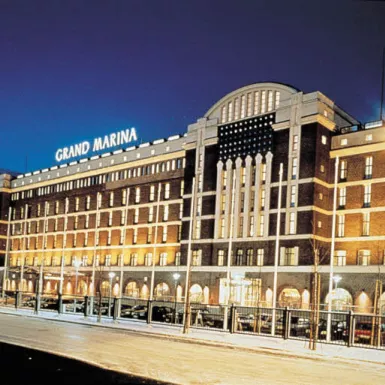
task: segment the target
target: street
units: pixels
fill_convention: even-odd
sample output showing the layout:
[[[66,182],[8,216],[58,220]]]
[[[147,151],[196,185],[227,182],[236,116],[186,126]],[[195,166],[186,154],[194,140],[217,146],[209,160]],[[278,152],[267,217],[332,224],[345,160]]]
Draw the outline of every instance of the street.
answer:
[[[89,326],[0,314],[0,341],[21,345],[74,358],[109,369],[178,384],[232,384],[236,385],[249,384],[273,385],[278,384],[325,384],[332,385],[351,384],[382,384],[385,380],[385,366],[377,364],[337,361],[331,359],[292,357],[275,352],[268,353],[242,350],[174,340],[167,337],[147,336],[135,332],[121,331]]]

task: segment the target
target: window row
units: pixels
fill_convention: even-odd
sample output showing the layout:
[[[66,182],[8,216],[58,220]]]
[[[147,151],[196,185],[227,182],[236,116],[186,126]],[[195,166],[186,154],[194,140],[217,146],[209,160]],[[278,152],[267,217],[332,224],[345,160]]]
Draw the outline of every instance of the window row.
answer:
[[[129,179],[149,175],[172,171],[179,169],[185,168],[185,157],[144,166],[132,168],[120,171],[112,172],[91,177],[78,179],[73,181],[59,183],[44,187],[24,191],[11,194],[11,200],[16,201],[20,199],[31,198],[66,191],[98,185],[116,181]]]

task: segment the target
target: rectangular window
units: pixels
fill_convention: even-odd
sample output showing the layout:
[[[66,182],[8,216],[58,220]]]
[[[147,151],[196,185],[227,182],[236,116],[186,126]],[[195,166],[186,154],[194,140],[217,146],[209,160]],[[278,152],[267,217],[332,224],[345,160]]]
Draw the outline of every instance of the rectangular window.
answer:
[[[203,176],[201,172],[199,175],[198,173],[198,192],[202,192],[203,190]]]
[[[132,253],[130,257],[130,266],[137,266],[137,264],[138,254],[136,253]]]
[[[237,266],[242,266],[243,264],[243,249],[237,249],[236,253],[236,257],[235,264]]]
[[[181,262],[181,252],[176,252],[175,255],[175,266],[180,266]]]
[[[266,91],[261,91],[261,113],[265,113],[266,111]]]
[[[322,144],[325,145],[327,144],[327,137],[324,135],[322,135],[321,140]]]
[[[222,175],[222,183],[223,189],[225,189],[227,184],[227,171],[225,170],[223,170]]]
[[[128,190],[124,189],[122,191],[122,196],[121,205],[126,205],[127,203],[127,191]]]
[[[126,223],[126,212],[125,210],[121,210],[121,225],[125,225]]]
[[[78,229],[78,222],[79,218],[80,217],[76,216],[74,218],[74,228],[75,230]],[[47,224],[48,226],[48,222],[47,220]]]
[[[240,119],[239,118],[239,98],[235,98],[234,103],[234,120]]]
[[[266,164],[262,164],[262,167],[261,178],[264,183],[266,180],[267,166]]]
[[[339,189],[339,208],[344,208],[346,204],[346,187],[343,187]]]
[[[371,185],[365,185],[364,188],[364,207],[370,207],[371,203]]]
[[[85,228],[88,229],[89,227],[89,215],[86,215],[85,218]]]
[[[367,213],[363,213],[363,226],[362,235],[365,236],[369,236],[370,234],[370,214],[368,211]]]
[[[164,199],[169,199],[170,197],[170,183],[166,183],[165,186]]]
[[[183,197],[184,193],[184,180],[182,180],[180,186],[180,197]]]
[[[345,266],[346,264],[346,251],[344,250],[336,250],[334,254],[334,258],[333,260],[334,266]]]
[[[150,202],[154,201],[155,197],[155,186],[153,185],[150,186],[150,191],[149,200]]]
[[[153,261],[152,254],[153,253],[147,253],[145,254],[145,258],[144,260],[145,266],[152,266]]]
[[[263,266],[264,262],[264,249],[257,249],[257,258],[256,265],[259,266]]]
[[[224,194],[222,194],[221,203],[221,213],[223,214],[225,213],[226,205],[226,195]]]
[[[97,208],[100,209],[102,204],[102,194],[98,193],[97,198]]]
[[[140,203],[140,187],[136,187],[135,192],[135,203]]]
[[[254,92],[254,115],[260,114],[259,113],[259,91],[255,91],[257,92]]]
[[[201,220],[197,219],[195,223],[195,235],[194,239],[200,239],[201,235]]]
[[[292,179],[296,179],[297,178],[298,166],[298,158],[293,158],[292,161]]]
[[[247,115],[248,117],[252,115],[252,95],[253,94],[249,93],[247,95]]]
[[[373,157],[371,156],[367,157],[366,156],[365,163],[365,179],[369,179],[372,178],[373,161]]]
[[[345,216],[343,215],[338,215],[338,232],[337,230],[338,237],[344,237],[345,221]]]
[[[240,115],[241,119],[245,118],[246,112],[246,95],[242,95],[241,98],[241,111]]]
[[[273,91],[269,90],[268,93],[268,111],[272,111],[273,109]]]
[[[370,258],[371,254],[370,250],[359,250],[358,253],[358,265],[365,266],[371,265],[370,264]]]
[[[147,236],[147,243],[151,243],[152,241],[152,227],[148,227]]]
[[[112,226],[113,217],[113,213],[111,212],[110,211],[108,218],[108,226]]]
[[[137,242],[138,234],[138,230],[139,229],[135,228],[133,230],[133,244],[136,244]]]
[[[195,266],[201,266],[202,262],[202,250],[194,250],[192,256],[192,265]]]
[[[228,105],[228,122],[232,121],[233,119],[233,106],[232,102],[229,102]]]
[[[225,218],[221,218],[220,234],[220,238],[224,238],[225,236]]]
[[[160,254],[160,266],[167,266],[167,253],[164,252]]]
[[[77,196],[77,198],[75,198],[75,210],[76,212],[80,210],[79,209],[80,200]]]
[[[223,266],[224,264],[224,251],[223,249],[219,249],[217,252],[218,266]]]
[[[122,229],[120,231],[120,245],[123,245],[125,240],[125,231],[126,230]]]
[[[57,201],[55,203],[55,214],[59,214],[60,207],[60,203],[61,202]]]
[[[113,207],[114,203],[114,192],[110,192],[109,197],[109,206],[112,207]]]
[[[296,185],[292,185],[291,187],[290,200],[290,207],[295,207],[296,199],[296,193],[297,187]]]
[[[346,180],[347,176],[347,162],[346,160],[342,160],[341,162],[340,169],[340,180]]]
[[[105,258],[105,264],[103,265],[107,266],[110,266],[111,264],[111,255],[106,255]]]
[[[107,245],[110,246],[111,244],[111,231],[109,231],[108,234],[107,241]]]
[[[167,242],[167,226],[163,226],[162,241],[163,242]]]
[[[169,205],[164,205],[163,217],[163,221],[168,221],[169,217]]]
[[[275,108],[277,109],[279,107],[280,103],[280,93],[281,92],[277,91],[275,93]]]
[[[83,267],[87,267],[88,265],[88,256],[83,256],[82,259],[82,265]]]
[[[259,222],[259,236],[263,236],[264,234],[264,215],[260,215]]]
[[[289,218],[289,234],[295,234],[296,232],[296,214],[295,212],[291,212]]]
[[[241,179],[242,187],[244,187],[246,182],[246,169],[247,168],[243,167],[241,169]]]
[[[84,247],[87,247],[88,246],[88,242],[89,234],[90,233],[86,232],[84,238]]]
[[[298,135],[293,135],[293,139],[292,150],[294,151],[298,150],[298,145],[299,139]]]
[[[254,250],[250,248],[251,249],[247,249],[246,256],[246,262],[247,266],[252,266],[254,261],[253,260],[253,254]]]
[[[250,215],[250,220],[249,235],[250,237],[254,236],[254,230],[255,232],[254,225],[254,215]]]
[[[289,248],[281,247],[280,252],[280,265],[283,266],[297,266],[298,264],[298,247],[293,247]]]
[[[150,208],[149,206],[148,222],[151,223],[153,222],[154,208],[152,205]]]
[[[197,199],[197,203],[196,214],[197,216],[201,216],[202,204],[202,197],[198,197]]]
[[[179,208],[179,219],[182,219],[183,215],[183,203],[180,203]]]
[[[264,210],[265,206],[265,189],[261,189],[261,210]]]
[[[139,208],[136,208],[134,212],[134,214],[133,223],[136,224],[139,222]]]

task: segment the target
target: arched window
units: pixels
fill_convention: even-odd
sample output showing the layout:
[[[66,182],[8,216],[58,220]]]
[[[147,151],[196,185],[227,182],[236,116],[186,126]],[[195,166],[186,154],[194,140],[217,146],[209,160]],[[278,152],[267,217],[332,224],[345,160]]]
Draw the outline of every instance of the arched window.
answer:
[[[159,283],[155,288],[155,293],[154,291],[155,297],[155,298],[160,299],[168,299],[168,298],[170,295],[170,290],[168,285],[166,284],[168,283],[161,282],[163,283]]]
[[[126,286],[125,291],[125,295],[129,297],[131,297],[138,298],[139,294],[139,289],[136,282],[129,282]]]
[[[101,285],[101,293],[103,297],[108,297],[110,294],[110,285],[108,281],[103,281]]]
[[[195,284],[191,286],[190,291],[190,300],[191,302],[200,303],[203,301],[203,291],[201,286],[197,284]]]
[[[338,289],[332,291],[331,293],[332,299],[331,297],[332,305],[332,310],[342,311],[346,311],[349,310],[352,305],[353,302],[351,294],[346,290],[342,288],[336,288]],[[329,297],[330,293],[326,296],[325,303],[328,304],[329,302]]]
[[[285,288],[280,292],[278,303],[279,301],[279,307],[301,308],[301,298],[300,294],[298,290],[294,288]]]

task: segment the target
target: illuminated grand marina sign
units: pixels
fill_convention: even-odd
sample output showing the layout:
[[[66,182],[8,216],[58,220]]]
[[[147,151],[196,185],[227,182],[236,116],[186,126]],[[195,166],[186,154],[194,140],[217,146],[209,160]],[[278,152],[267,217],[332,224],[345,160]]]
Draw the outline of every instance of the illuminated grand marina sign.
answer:
[[[95,138],[92,142],[86,141],[67,147],[61,148],[56,151],[55,156],[56,161],[59,162],[71,159],[77,157],[82,156],[86,156],[90,152],[94,153],[127,144],[137,141],[137,136],[136,129],[132,127],[101,137]]]

